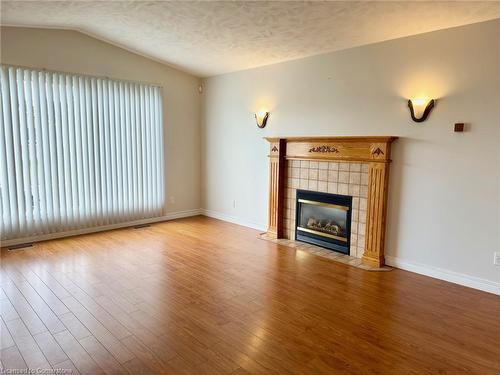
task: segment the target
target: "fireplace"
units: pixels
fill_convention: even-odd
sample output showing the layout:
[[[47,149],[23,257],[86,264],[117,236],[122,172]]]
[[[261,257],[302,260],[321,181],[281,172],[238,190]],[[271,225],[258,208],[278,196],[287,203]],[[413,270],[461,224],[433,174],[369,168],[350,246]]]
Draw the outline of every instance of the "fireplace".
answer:
[[[378,268],[384,266],[384,254],[386,211],[388,198],[389,172],[391,160],[391,145],[398,137],[386,136],[364,136],[362,137],[268,137],[269,144],[269,200],[267,236],[274,239],[292,239],[316,243],[351,256],[361,257],[363,265]],[[298,211],[296,194],[298,189],[351,196],[351,206],[348,201],[343,204],[325,202],[350,208],[343,214],[351,216],[351,221],[346,219],[346,236],[341,236],[342,240],[324,235],[324,232],[302,226],[313,231],[297,230],[297,217]]]
[[[350,251],[350,234],[352,203],[352,197],[343,195],[331,194],[313,191],[297,190],[296,199],[296,240],[314,244],[345,254],[349,255]]]

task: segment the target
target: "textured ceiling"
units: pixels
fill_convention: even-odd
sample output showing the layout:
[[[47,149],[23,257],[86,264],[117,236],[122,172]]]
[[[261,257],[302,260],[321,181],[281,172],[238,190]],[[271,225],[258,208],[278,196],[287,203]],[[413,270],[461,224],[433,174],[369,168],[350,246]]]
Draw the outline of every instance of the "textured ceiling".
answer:
[[[500,2],[412,2],[408,1],[390,2],[371,1],[367,2],[346,1],[342,2],[288,2],[284,1],[262,2],[239,1],[225,2],[215,2],[121,1],[2,1],[2,24],[9,25],[53,27],[75,29],[145,55],[181,68],[200,76],[209,76],[313,55],[430,31],[488,20],[500,17]]]

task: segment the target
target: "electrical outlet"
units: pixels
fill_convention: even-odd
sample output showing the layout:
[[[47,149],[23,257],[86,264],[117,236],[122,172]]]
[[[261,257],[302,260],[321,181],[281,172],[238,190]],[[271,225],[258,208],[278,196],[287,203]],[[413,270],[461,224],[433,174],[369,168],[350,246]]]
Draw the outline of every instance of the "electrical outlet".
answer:
[[[169,200],[171,204],[175,204],[175,197],[174,196],[170,196]]]
[[[500,266],[500,252],[495,252],[494,255],[494,264],[498,266]]]

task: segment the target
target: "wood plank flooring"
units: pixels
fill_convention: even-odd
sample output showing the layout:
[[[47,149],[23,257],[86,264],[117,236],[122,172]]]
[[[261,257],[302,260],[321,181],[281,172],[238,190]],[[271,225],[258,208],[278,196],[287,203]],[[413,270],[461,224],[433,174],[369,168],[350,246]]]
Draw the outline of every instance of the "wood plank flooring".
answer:
[[[28,250],[8,252],[4,248],[1,255],[0,326],[0,369],[47,368],[71,369],[75,374],[216,374],[277,373],[286,374],[500,374],[500,297],[404,271],[368,272],[259,239],[257,231],[204,217],[196,217],[163,223],[140,229],[125,229],[40,243]]]

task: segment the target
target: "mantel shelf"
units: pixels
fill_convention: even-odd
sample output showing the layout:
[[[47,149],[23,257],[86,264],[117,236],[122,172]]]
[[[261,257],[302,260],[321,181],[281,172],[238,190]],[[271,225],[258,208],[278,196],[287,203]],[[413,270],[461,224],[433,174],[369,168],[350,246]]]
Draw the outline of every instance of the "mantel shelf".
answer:
[[[288,142],[302,142],[306,141],[317,142],[358,142],[362,141],[367,142],[386,142],[390,143],[397,139],[397,136],[276,136],[272,137],[263,137],[270,142],[282,139],[286,140]]]

